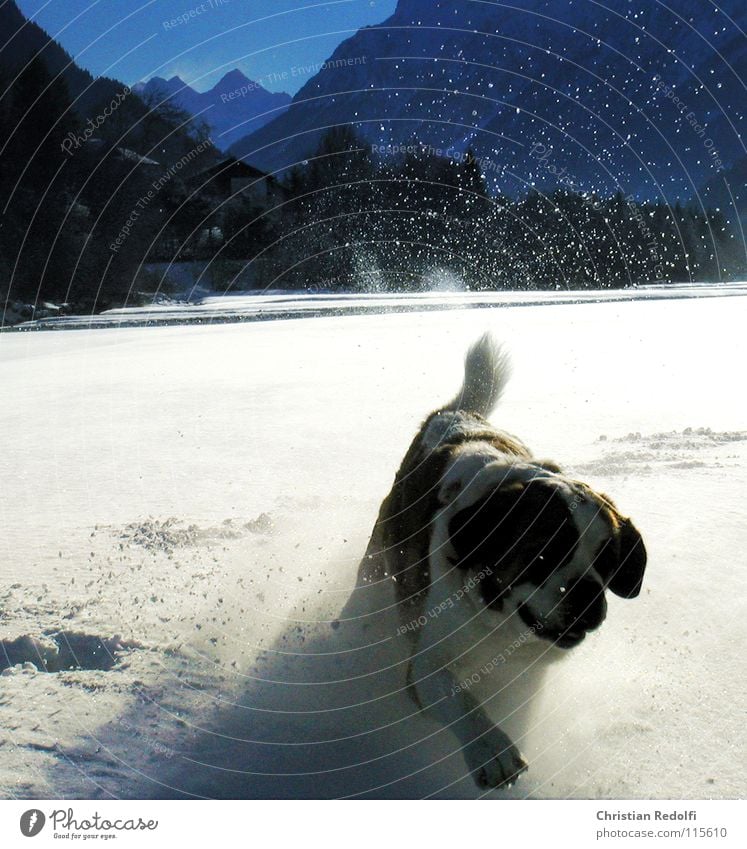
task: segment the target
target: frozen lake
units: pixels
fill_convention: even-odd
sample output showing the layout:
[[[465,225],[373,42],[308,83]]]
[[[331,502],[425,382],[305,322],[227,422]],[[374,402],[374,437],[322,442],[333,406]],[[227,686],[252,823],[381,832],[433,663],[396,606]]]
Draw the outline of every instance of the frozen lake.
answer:
[[[747,283],[738,282],[726,284],[691,284],[642,286],[634,289],[482,292],[449,291],[420,293],[332,294],[321,291],[297,292],[281,291],[248,292],[225,294],[206,293],[190,296],[189,303],[169,302],[143,307],[131,307],[109,310],[96,315],[51,317],[27,322],[17,327],[21,330],[40,329],[68,329],[163,325],[197,323],[202,324],[292,318],[324,317],[438,310],[500,308],[534,305],[567,305],[642,300],[724,297],[747,294]]]

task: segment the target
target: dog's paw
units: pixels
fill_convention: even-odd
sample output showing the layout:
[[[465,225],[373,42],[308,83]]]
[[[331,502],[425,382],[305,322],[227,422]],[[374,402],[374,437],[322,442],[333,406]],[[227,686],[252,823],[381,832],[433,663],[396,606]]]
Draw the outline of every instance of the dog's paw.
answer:
[[[478,786],[485,788],[511,787],[522,773],[527,770],[528,766],[518,750],[514,750],[495,757],[478,770],[475,776]]]
[[[473,744],[466,754],[467,763],[479,787],[484,788],[510,787],[528,767],[526,762],[517,748],[507,740],[497,747],[491,746],[488,741]]]

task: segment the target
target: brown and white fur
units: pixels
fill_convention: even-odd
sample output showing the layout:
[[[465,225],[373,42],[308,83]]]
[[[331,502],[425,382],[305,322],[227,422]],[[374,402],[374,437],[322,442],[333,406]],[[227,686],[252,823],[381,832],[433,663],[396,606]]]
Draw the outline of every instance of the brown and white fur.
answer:
[[[555,463],[535,459],[522,441],[493,427],[486,418],[500,397],[509,375],[507,359],[487,333],[470,349],[466,357],[464,384],[455,399],[426,418],[403,460],[389,495],[384,500],[360,571],[359,582],[393,581],[403,633],[410,638],[408,688],[416,703],[456,734],[469,768],[479,785],[493,787],[511,784],[528,766],[512,741],[489,716],[505,688],[513,687],[528,667],[576,646],[606,617],[605,589],[627,599],[639,594],[647,557],[640,534],[608,497],[564,475]]]

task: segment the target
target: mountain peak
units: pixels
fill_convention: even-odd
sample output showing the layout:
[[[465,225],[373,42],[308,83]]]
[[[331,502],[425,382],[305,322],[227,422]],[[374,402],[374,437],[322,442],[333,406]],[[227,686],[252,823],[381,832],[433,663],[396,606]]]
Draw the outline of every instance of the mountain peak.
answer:
[[[253,82],[239,69],[232,69],[223,76],[214,87],[216,89],[222,89],[228,86],[238,86]]]
[[[203,91],[196,90],[176,75],[168,79],[155,76],[145,83],[138,83],[133,89],[149,102],[155,98],[156,102],[170,101],[191,115],[201,115],[209,125],[219,147],[226,149],[245,134],[248,127],[260,127],[278,114],[291,102],[290,94],[268,92],[259,83],[251,81],[240,69],[231,69],[213,87]]]

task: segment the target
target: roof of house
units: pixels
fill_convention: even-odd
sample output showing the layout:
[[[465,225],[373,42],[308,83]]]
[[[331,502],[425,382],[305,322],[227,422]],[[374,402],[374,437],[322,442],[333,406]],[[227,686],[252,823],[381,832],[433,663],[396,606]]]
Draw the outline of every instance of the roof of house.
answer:
[[[190,181],[203,183],[209,181],[217,185],[224,183],[229,186],[232,179],[254,180],[259,181],[264,179],[276,185],[275,178],[244,162],[231,157],[227,157],[218,163],[197,173],[192,177]]]

